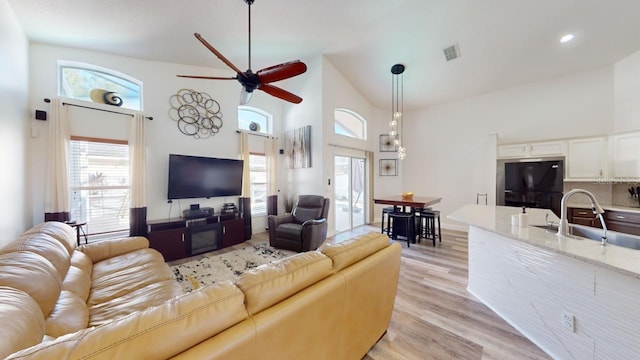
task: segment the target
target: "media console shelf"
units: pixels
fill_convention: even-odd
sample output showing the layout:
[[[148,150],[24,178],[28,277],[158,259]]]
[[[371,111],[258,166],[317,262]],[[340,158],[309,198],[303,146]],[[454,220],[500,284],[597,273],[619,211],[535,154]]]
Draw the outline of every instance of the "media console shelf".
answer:
[[[150,247],[159,251],[164,257],[167,262],[231,246],[245,241],[244,220],[236,213],[228,214],[216,213],[211,216],[193,219],[176,218],[147,221],[148,238],[150,243]]]

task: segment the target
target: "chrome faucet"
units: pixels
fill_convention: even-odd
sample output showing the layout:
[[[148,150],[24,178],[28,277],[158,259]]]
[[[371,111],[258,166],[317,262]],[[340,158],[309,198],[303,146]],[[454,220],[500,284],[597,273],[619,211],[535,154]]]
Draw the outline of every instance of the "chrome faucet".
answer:
[[[557,234],[565,236],[568,235],[569,224],[567,218],[568,204],[568,199],[573,195],[577,193],[581,193],[586,195],[589,199],[591,203],[593,213],[596,214],[600,221],[603,229],[604,230],[602,239],[601,240],[601,245],[606,246],[607,242],[607,230],[603,215],[604,214],[604,210],[598,203],[594,195],[590,192],[586,190],[582,189],[574,189],[564,194],[561,201],[561,214],[560,221]]]

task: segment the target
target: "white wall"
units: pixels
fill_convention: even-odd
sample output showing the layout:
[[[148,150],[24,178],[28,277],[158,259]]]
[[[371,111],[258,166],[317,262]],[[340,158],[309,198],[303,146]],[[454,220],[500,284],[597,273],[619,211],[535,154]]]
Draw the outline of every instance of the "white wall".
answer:
[[[149,220],[176,217],[192,203],[199,203],[203,206],[212,206],[218,211],[224,202],[237,202],[237,197],[206,199],[188,199],[174,202],[171,208],[167,201],[168,153],[227,158],[238,158],[239,150],[239,136],[236,132],[237,128],[237,106],[239,102],[240,86],[237,82],[187,79],[177,78],[175,74],[214,75],[222,76],[230,74],[230,70],[205,68],[166,63],[146,61],[107,54],[38,44],[33,44],[30,51],[31,91],[30,101],[33,108],[49,110],[43,99],[55,97],[57,93],[56,64],[58,59],[84,62],[105,67],[130,75],[143,81],[144,85],[144,112],[146,116],[152,116],[155,120],[147,122],[147,172],[147,203]],[[195,139],[180,133],[175,122],[169,118],[170,97],[183,88],[188,88],[207,93],[220,103],[224,123],[218,135],[205,139]],[[43,221],[44,185],[42,173],[44,168],[43,162],[47,139],[47,122],[34,123],[40,136],[32,141],[34,182],[32,189],[34,197],[31,203],[33,222]],[[281,131],[280,123],[283,115],[283,102],[259,91],[252,96],[251,104],[273,114],[275,131]],[[94,125],[95,137],[99,137],[108,128],[114,124],[104,123]],[[259,227],[258,231],[264,231],[264,220]],[[252,143],[261,140],[252,139]]]
[[[640,129],[640,101],[638,101],[640,92],[640,51],[639,51],[621,60],[615,64],[615,117],[614,132],[621,132]]]
[[[405,126],[406,136],[407,158],[402,165],[402,190],[418,194],[443,197],[442,203],[436,206],[442,213],[443,226],[455,228],[453,224],[447,224],[446,215],[462,205],[475,202],[477,193],[491,193],[496,188],[489,181],[495,174],[495,157],[491,158],[491,151],[495,149],[495,133],[498,142],[503,143],[556,138],[607,134],[613,131],[613,66],[607,66],[550,80],[525,85],[407,113]]]
[[[30,208],[30,192],[28,191],[30,179],[28,165],[30,159],[28,146],[30,133],[30,123],[31,113],[28,104],[28,93],[29,87],[28,78],[28,41],[6,0],[0,0],[0,143],[0,165],[2,169],[0,176],[0,212],[2,216],[0,222],[0,247],[11,240],[32,225],[29,214]]]

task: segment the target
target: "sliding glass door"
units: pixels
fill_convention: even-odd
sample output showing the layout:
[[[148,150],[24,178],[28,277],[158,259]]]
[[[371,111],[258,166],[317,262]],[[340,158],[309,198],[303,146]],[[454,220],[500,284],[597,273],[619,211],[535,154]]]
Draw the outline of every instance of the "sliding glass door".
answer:
[[[338,232],[349,230],[365,223],[365,159],[346,156],[335,156],[334,167],[335,165],[335,198],[335,231]]]

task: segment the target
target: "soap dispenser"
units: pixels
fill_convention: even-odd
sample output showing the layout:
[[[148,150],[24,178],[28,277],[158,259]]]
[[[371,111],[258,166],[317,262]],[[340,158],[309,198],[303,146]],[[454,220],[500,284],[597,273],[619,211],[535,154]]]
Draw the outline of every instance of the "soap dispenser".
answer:
[[[522,211],[519,215],[519,226],[524,228],[528,226],[528,214],[526,213],[526,209],[523,205],[522,210]]]

